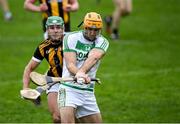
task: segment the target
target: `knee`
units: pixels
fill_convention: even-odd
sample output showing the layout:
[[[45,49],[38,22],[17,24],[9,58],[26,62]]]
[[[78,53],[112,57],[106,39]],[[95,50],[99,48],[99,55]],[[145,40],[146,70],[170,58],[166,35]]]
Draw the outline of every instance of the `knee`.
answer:
[[[54,113],[52,116],[53,120],[53,123],[61,123],[61,119],[59,114]]]
[[[128,15],[131,13],[131,10],[124,10],[126,11],[122,11],[121,15],[123,16],[127,16]]]
[[[132,9],[130,8],[126,10],[126,14],[129,15],[132,11]]]

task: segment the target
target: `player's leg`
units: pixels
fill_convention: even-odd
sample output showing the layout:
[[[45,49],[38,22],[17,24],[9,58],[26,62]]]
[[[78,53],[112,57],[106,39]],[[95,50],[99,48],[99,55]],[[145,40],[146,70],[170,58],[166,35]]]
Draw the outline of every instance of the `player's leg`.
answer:
[[[81,106],[83,102],[83,94],[82,94],[71,88],[67,88],[66,86],[60,85],[60,88],[58,96],[58,105],[60,108],[61,123],[73,123],[77,122],[78,119],[75,119],[76,112],[77,110],[77,106]]]
[[[67,92],[67,91],[64,87],[63,89],[61,84],[60,87],[58,95],[58,105],[60,109],[61,124],[62,123],[75,123],[75,102],[77,101],[74,101],[76,97],[75,98],[76,94],[74,93],[73,95],[73,92],[71,90]]]
[[[60,107],[60,113],[61,119],[61,123],[75,123],[75,108],[70,106],[65,106],[67,107]]]
[[[102,118],[100,113],[98,113],[96,114],[90,115],[79,118],[80,122],[83,123],[88,123],[86,122],[91,123],[102,123]]]
[[[106,16],[105,16],[104,20],[105,24],[105,30],[108,35],[112,34],[111,33],[111,29],[112,21],[112,16],[110,15]]]
[[[60,114],[57,102],[58,94],[59,84],[57,84],[53,85],[49,90],[47,90],[48,97],[47,95],[48,99],[48,107],[50,112],[52,116],[53,122],[56,123],[60,123],[61,121]]]
[[[76,106],[75,105],[77,101],[76,96],[76,92],[70,91],[67,92],[66,89],[62,88],[60,88],[58,98],[58,104],[60,108],[61,123],[75,123],[75,115],[76,109],[75,111]]]
[[[122,3],[121,5],[122,1],[120,0],[113,0],[115,8],[112,16],[112,31],[111,38],[115,40],[119,38],[119,33],[118,29],[121,19],[121,10],[122,6],[121,8]]]
[[[122,9],[121,4],[122,3],[121,0],[113,0],[115,8],[112,16],[113,19],[112,24],[112,28],[115,28],[119,25],[121,16],[121,7]]]
[[[0,5],[1,5],[4,12],[4,19],[8,21],[12,19],[12,13],[11,13],[9,8],[8,1],[6,0],[0,0]]]
[[[58,108],[57,101],[57,97],[58,93],[56,92],[51,92],[49,93],[48,94],[48,107],[50,112],[52,116],[53,122],[56,123],[60,123],[61,122],[59,109]]]
[[[132,11],[132,0],[121,0],[122,2],[121,1],[121,6],[122,16],[124,16],[129,15]]]

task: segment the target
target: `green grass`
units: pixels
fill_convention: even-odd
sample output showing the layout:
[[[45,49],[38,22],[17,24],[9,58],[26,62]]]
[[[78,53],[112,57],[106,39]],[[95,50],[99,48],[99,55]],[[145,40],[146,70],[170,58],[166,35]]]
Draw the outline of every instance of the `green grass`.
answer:
[[[131,15],[123,19],[120,27],[121,35],[121,40],[114,42],[109,39],[110,43],[110,47],[100,66],[97,76],[101,78],[103,84],[100,86],[96,86],[96,94],[98,103],[101,110],[104,122],[119,122],[124,123],[128,122],[149,123],[158,123],[162,122],[171,123],[176,123],[180,122],[180,85],[179,81],[180,71],[180,59],[179,55],[180,51],[180,31],[179,0],[133,0],[133,11]],[[46,96],[44,93],[42,100],[42,106],[36,107],[30,102],[25,101],[20,98],[19,91],[22,87],[22,75],[25,66],[30,59],[36,46],[43,39],[41,27],[41,14],[28,12],[23,9],[23,0],[19,0],[15,3],[11,0],[9,1],[14,17],[12,22],[3,22],[2,12],[0,16],[0,54],[1,58],[0,65],[0,104],[0,123],[19,123],[32,122],[45,123],[52,122],[51,117],[48,111]],[[77,26],[82,20],[86,12],[91,11],[96,11],[102,14],[103,17],[113,11],[113,5],[111,0],[101,0],[101,4],[97,5],[95,0],[86,0],[86,2],[79,0],[80,4],[80,11],[71,14],[72,30],[78,30]],[[47,67],[47,65],[44,61],[37,71],[44,73]]]

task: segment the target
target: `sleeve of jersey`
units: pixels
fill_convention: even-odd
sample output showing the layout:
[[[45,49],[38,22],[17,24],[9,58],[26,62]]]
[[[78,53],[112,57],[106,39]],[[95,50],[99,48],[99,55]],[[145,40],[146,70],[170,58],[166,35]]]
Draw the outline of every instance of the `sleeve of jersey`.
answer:
[[[75,47],[75,39],[70,36],[72,35],[66,35],[63,40],[63,52],[76,52]]]
[[[103,50],[105,52],[106,52],[109,46],[109,44],[108,40],[103,37],[101,37],[101,39],[96,43],[95,48],[97,48]]]
[[[32,58],[33,60],[37,62],[41,62],[42,61],[44,57],[42,56],[40,52],[39,47],[37,47]]]

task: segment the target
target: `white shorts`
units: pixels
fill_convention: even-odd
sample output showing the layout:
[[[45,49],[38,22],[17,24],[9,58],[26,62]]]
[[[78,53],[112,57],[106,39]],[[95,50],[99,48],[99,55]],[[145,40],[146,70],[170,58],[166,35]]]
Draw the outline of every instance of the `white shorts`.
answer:
[[[60,88],[58,96],[58,103],[59,107],[61,107],[70,106],[76,108],[76,112],[75,114],[76,118],[79,118],[90,115],[100,113],[99,107],[98,107],[94,93],[95,92],[90,91],[86,91],[80,92],[76,89],[68,87],[65,88],[64,86],[60,85]]]
[[[59,85],[61,84],[57,83],[53,85],[53,87],[52,85],[50,89],[46,90],[46,92],[47,94],[51,92],[59,92]]]

